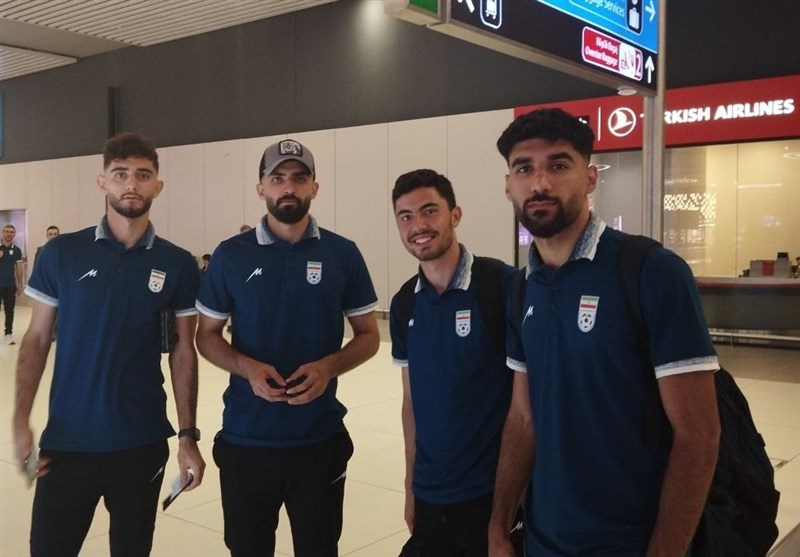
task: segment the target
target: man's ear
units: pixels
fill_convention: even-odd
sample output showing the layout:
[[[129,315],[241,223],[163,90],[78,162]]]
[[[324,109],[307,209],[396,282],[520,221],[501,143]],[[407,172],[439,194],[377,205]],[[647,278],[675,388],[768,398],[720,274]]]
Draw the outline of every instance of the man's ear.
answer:
[[[587,190],[587,195],[593,193],[596,189],[598,177],[598,171],[596,165],[589,165],[587,168],[587,175],[588,179]]]
[[[451,221],[454,228],[459,225],[462,218],[462,211],[460,207],[456,206],[451,213]]]

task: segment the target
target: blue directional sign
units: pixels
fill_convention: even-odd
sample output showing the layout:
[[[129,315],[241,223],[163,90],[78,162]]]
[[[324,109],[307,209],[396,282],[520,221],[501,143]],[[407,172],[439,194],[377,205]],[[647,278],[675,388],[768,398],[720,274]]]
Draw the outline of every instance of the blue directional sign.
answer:
[[[605,31],[613,34],[622,39],[653,52],[658,52],[658,3],[653,0],[537,0],[540,2]]]
[[[617,88],[630,85],[642,93],[651,94],[657,90],[659,0],[442,0],[441,13],[446,15],[441,25],[432,25],[432,29],[609,86]]]

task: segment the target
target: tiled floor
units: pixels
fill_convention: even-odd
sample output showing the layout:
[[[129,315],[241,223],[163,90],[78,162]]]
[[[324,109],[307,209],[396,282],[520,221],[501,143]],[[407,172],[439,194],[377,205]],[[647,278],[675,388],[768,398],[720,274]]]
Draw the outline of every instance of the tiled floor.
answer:
[[[382,342],[380,351],[374,359],[340,379],[340,399],[349,409],[346,421],[356,447],[348,472],[340,555],[351,557],[395,557],[407,536],[403,519],[403,444],[400,421],[400,373],[391,363],[389,342]],[[767,449],[776,467],[776,480],[782,496],[778,521],[782,536],[800,522],[800,351],[718,346],[721,362],[733,372],[749,400],[757,424],[767,440]],[[153,551],[153,557],[218,556],[227,555],[222,536],[222,516],[216,467],[211,460],[211,438],[220,425],[221,397],[227,376],[201,359],[200,374],[199,426],[206,435],[200,446],[208,463],[204,483],[198,490],[182,495],[168,511],[158,513]],[[28,489],[12,463],[10,425],[13,400],[14,371],[18,347],[2,345],[0,349],[0,524],[0,557],[26,556],[33,491]],[[102,556],[108,554],[108,515],[100,504],[80,556]],[[34,409],[32,423],[40,431],[45,423],[50,371],[45,374]],[[293,555],[287,520],[283,515],[279,528],[277,547],[278,555]],[[30,317],[29,307],[19,307],[15,325],[17,342],[21,338]],[[383,337],[387,339],[385,321],[381,321]],[[168,490],[169,481],[165,481],[164,492]],[[174,476],[174,467],[166,480]]]

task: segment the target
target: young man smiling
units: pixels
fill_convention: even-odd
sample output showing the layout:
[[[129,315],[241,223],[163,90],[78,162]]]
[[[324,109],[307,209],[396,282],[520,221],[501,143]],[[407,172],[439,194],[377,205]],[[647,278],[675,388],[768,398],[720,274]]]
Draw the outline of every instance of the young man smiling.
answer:
[[[487,528],[490,515],[495,472],[503,423],[509,406],[513,372],[505,365],[504,298],[515,269],[498,261],[475,257],[457,241],[456,229],[462,218],[450,180],[432,170],[420,169],[399,176],[392,193],[396,223],[402,244],[420,263],[418,275],[393,297],[390,316],[393,361],[402,368],[403,399],[402,414],[406,459],[406,498],[404,516],[413,541],[425,557],[485,557],[487,553]],[[481,299],[491,289],[497,320],[491,322]]]

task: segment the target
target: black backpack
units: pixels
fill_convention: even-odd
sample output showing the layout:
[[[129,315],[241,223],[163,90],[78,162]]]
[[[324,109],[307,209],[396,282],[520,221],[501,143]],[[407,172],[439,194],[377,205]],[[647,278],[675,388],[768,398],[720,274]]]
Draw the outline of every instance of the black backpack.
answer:
[[[773,468],[766,453],[764,440],[756,428],[746,399],[727,370],[720,368],[714,375],[721,430],[718,460],[706,504],[692,543],[692,557],[765,557],[778,536],[778,529],[775,523],[780,493],[775,489]],[[642,264],[649,251],[662,244],[648,237],[628,235],[620,248],[619,265],[621,282],[630,315],[638,330],[637,346],[640,354],[649,360],[649,335],[641,313],[639,287]],[[650,373],[645,422],[645,438],[648,443],[657,443],[659,435],[659,416],[663,412],[655,375]],[[524,268],[515,275],[510,302],[515,321],[521,324],[523,317],[526,279]]]
[[[504,295],[503,280],[505,265],[502,261],[490,257],[475,256],[472,265],[472,279],[476,281],[478,304],[482,319],[491,332],[499,346],[505,349],[506,316],[505,312],[506,302]],[[408,324],[412,315],[415,293],[415,289],[418,278],[416,274],[403,284],[396,295],[394,307],[400,329],[400,334],[407,340]]]

